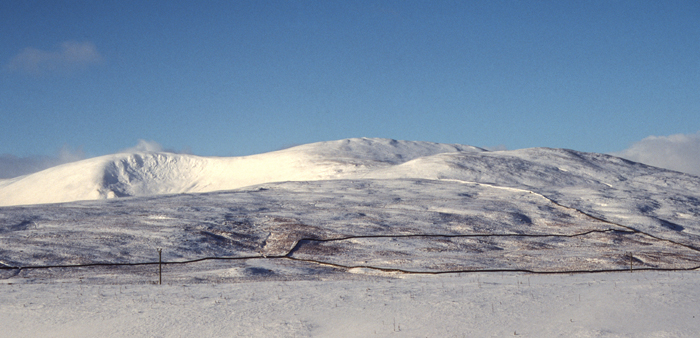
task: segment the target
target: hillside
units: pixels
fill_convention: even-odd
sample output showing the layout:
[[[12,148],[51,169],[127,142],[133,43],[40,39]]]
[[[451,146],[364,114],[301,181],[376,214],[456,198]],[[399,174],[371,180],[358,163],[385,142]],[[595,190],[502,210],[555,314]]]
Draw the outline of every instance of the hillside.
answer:
[[[3,204],[84,200],[60,205],[30,205],[20,208],[4,208],[2,222],[14,231],[3,247],[19,256],[0,258],[6,266],[81,264],[99,262],[134,263],[148,258],[154,245],[170,248],[166,254],[169,259],[184,260],[221,256],[290,255],[303,253],[299,240],[309,237],[323,242],[306,244],[324,252],[357,252],[358,257],[370,256],[382,246],[369,239],[354,240],[352,246],[337,239],[373,236],[415,235],[486,236],[502,235],[554,236],[552,250],[565,242],[561,236],[599,236],[597,246],[611,240],[619,244],[603,251],[617,254],[582,260],[583,255],[601,256],[601,250],[574,254],[576,263],[548,263],[543,268],[541,260],[569,255],[562,251],[551,257],[536,249],[530,255],[539,258],[514,265],[530,271],[620,269],[626,265],[618,256],[631,251],[676,252],[659,255],[650,253],[638,263],[651,267],[700,265],[695,253],[700,250],[700,177],[652,167],[611,156],[560,149],[540,148],[492,152],[468,146],[376,139],[351,139],[310,144],[259,155],[233,158],[216,158],[166,153],[115,154],[64,165],[7,182],[0,188]],[[478,263],[458,258],[452,270],[478,266],[484,269],[502,265],[496,261],[483,262],[487,254],[474,256]],[[84,251],[85,245],[100,245],[106,239],[127,245],[122,254],[100,250]],[[499,238],[497,246],[515,256],[522,254],[519,242]],[[416,256],[414,238],[406,238],[396,255]],[[418,270],[440,270],[422,256],[412,259]],[[35,230],[43,224],[48,228],[41,236],[17,237],[22,232]],[[55,235],[65,239],[59,256],[52,249]],[[419,245],[430,252],[439,243],[424,237]],[[408,268],[403,264],[381,263],[387,268]],[[161,226],[169,228],[165,238]],[[353,266],[352,260],[339,265]],[[549,241],[540,236],[535,242]],[[457,237],[447,241],[465,241]]]

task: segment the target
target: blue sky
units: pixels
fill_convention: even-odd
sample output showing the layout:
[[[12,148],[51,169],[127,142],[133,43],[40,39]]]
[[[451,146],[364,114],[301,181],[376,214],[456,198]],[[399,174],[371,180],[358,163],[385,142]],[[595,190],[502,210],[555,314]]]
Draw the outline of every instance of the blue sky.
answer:
[[[297,144],[354,137],[376,137],[509,148],[553,147],[595,152],[619,152],[649,136],[686,135],[700,139],[700,5],[698,1],[126,1],[0,1],[0,153],[7,157],[56,156],[62,148],[89,157],[112,153],[131,147],[141,139],[159,142],[164,148],[208,156],[237,156],[270,151]]]

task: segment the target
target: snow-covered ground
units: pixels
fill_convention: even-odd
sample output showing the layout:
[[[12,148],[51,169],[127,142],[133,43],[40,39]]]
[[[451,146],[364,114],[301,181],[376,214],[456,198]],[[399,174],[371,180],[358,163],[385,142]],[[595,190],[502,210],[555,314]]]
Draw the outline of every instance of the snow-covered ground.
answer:
[[[0,332],[15,336],[343,336],[474,337],[489,336],[609,336],[694,337],[700,330],[698,298],[700,294],[700,177],[652,167],[607,155],[543,148],[491,152],[469,146],[375,139],[351,139],[305,145],[270,153],[239,158],[211,158],[156,152],[117,154],[63,165],[27,176],[0,181]],[[163,285],[158,285],[158,249],[162,249]]]
[[[0,284],[0,335],[8,337],[468,337],[696,337],[700,329],[700,277],[697,272],[621,272],[617,273],[546,275],[503,273],[480,273],[445,276],[384,277],[314,281],[267,281],[232,283],[169,283],[165,278],[164,285],[79,282],[71,280],[26,284]]]

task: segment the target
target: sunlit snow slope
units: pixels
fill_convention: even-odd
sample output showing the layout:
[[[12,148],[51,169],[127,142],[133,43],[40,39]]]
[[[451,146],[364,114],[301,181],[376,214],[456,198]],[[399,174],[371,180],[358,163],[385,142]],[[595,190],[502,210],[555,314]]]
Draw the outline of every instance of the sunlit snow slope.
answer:
[[[268,182],[321,180],[354,177],[360,177],[374,170],[389,167],[422,157],[443,153],[479,152],[484,150],[469,146],[441,144],[434,143],[361,138],[309,144],[263,154],[241,157],[203,157],[191,155],[156,152],[123,153],[99,157],[62,165],[29,175],[7,180],[0,180],[0,206],[51,203],[133,196],[145,196],[162,194],[207,192],[231,189]]]
[[[700,191],[700,179],[694,176],[648,166],[607,155],[560,149],[540,148],[490,152],[476,147],[435,143],[362,138],[308,144],[274,152],[242,157],[208,157],[160,152],[123,153],[104,156],[58,166],[30,175],[0,181],[0,206],[52,203],[134,196],[150,196],[163,194],[194,193],[228,190],[263,183],[293,181],[310,181],[336,179],[380,179],[413,178],[474,182],[535,191],[567,202],[578,207],[593,206],[601,211],[597,215],[608,214],[611,210],[604,210],[605,204],[617,205],[632,192],[641,192],[627,207],[643,210],[656,210],[673,204],[675,199],[666,199],[661,203],[647,201],[649,194],[672,194],[677,190],[682,197],[689,192]],[[617,199],[616,203],[605,203],[605,199]]]

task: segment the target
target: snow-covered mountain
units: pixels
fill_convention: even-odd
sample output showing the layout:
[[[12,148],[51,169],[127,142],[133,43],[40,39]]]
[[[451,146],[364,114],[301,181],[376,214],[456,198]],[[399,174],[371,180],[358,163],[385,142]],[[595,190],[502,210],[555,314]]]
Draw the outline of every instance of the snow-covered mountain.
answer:
[[[154,152],[124,153],[100,157],[58,166],[30,175],[0,182],[0,204],[5,206],[149,196],[147,201],[129,202],[130,207],[153,204],[152,210],[162,209],[158,196],[169,194],[165,210],[172,201],[184,199],[211,206],[225,203],[211,214],[196,212],[173,215],[163,212],[167,219],[211,218],[229,214],[226,203],[257,205],[262,195],[224,194],[226,202],[207,196],[177,197],[183,193],[192,194],[222,191],[254,191],[264,184],[287,192],[264,194],[268,204],[279,206],[278,219],[291,219],[300,224],[322,224],[344,227],[355,224],[351,229],[330,231],[340,237],[361,234],[366,216],[348,216],[345,222],[336,224],[338,208],[345,210],[357,204],[352,214],[371,215],[400,199],[402,213],[374,215],[370,224],[392,224],[392,230],[418,234],[442,225],[445,221],[433,221],[433,212],[450,215],[456,219],[468,218],[458,231],[448,227],[438,232],[561,234],[597,229],[592,223],[607,222],[619,230],[641,231],[666,240],[700,250],[700,177],[648,166],[612,156],[561,149],[539,148],[492,152],[470,146],[362,138],[309,144],[253,156],[225,158]],[[256,229],[261,242],[267,243],[264,252],[281,254],[301,235],[275,234],[276,229]],[[4,219],[7,224],[30,224],[25,215]],[[52,220],[55,216],[39,207],[36,211]],[[567,228],[553,228],[544,225],[571,223]],[[327,205],[325,209],[306,210],[319,203]],[[494,205],[509,204],[505,214]],[[268,223],[269,211],[256,223]],[[315,201],[322,194],[328,195],[326,203]],[[582,221],[566,221],[567,217],[584,217]],[[559,217],[563,209],[573,215]],[[281,248],[271,245],[276,241],[282,241]],[[140,217],[129,213],[127,218],[134,220]],[[467,201],[463,196],[481,196]],[[110,211],[107,204],[99,206]],[[246,213],[248,219],[258,218]],[[432,182],[421,185],[415,182]]]
[[[207,157],[159,152],[122,153],[94,158],[55,167],[31,175],[0,181],[0,206],[20,205],[102,199],[119,197],[220,191],[273,182],[349,179],[421,179],[477,183],[535,192],[562,203],[611,220],[636,218],[636,222],[658,227],[662,230],[684,227],[695,221],[700,213],[696,202],[700,200],[700,177],[648,166],[612,156],[561,149],[540,148],[491,152],[475,147],[451,144],[360,138],[309,144],[263,154],[241,157]],[[631,216],[630,210],[638,210]]]
[[[377,169],[389,167],[422,157],[445,153],[479,152],[484,150],[475,147],[434,143],[361,138],[308,144],[273,152],[243,157],[208,157],[160,152],[119,153],[66,164],[29,175],[0,181],[0,206],[64,202],[132,196],[145,196],[181,193],[197,193],[231,189],[268,182],[324,180],[362,176]]]
[[[700,212],[700,177],[648,166],[608,155],[578,152],[573,150],[542,148],[490,152],[480,148],[462,145],[360,138],[309,144],[257,155],[241,157],[207,157],[159,152],[122,153],[94,158],[55,167],[31,175],[0,181],[0,206],[22,205],[186,193],[200,193],[229,190],[265,183],[319,181],[344,179],[359,180],[380,179],[384,180],[413,179],[486,185],[503,189],[512,189],[540,195],[554,202],[612,222],[631,223],[653,229],[663,236],[691,245],[700,232],[697,222]]]
[[[93,336],[162,335],[161,327],[147,332],[153,321],[141,321],[144,314],[157,321],[169,317],[168,330],[173,336],[196,335],[217,323],[208,336],[230,336],[233,331],[245,336],[385,336],[403,332],[411,336],[601,336],[695,336],[700,327],[696,320],[700,258],[700,177],[648,166],[608,155],[547,148],[495,151],[466,146],[378,139],[350,139],[310,144],[254,156],[222,158],[155,152],[122,153],[85,160],[0,182],[0,289],[0,328],[25,332],[25,336],[44,336],[48,334],[73,335],[76,326]],[[159,279],[158,258],[162,252],[164,285],[156,290],[151,284]],[[663,326],[647,320],[662,317]],[[503,326],[518,317],[517,326]],[[136,321],[136,331],[124,332]],[[603,273],[631,270],[636,273]]]
[[[29,175],[0,181],[0,206],[52,203],[134,196],[150,196],[163,194],[198,193],[233,189],[267,182],[304,181],[338,179],[381,178],[385,179],[402,178],[449,179],[484,183],[528,189],[538,189],[558,196],[560,190],[583,190],[595,194],[613,189],[628,191],[637,188],[654,191],[680,189],[684,191],[699,191],[700,183],[697,177],[643,165],[607,155],[577,152],[570,150],[542,148],[490,152],[475,147],[451,144],[361,138],[308,144],[273,152],[243,157],[208,157],[160,152],[119,153],[66,164]]]

